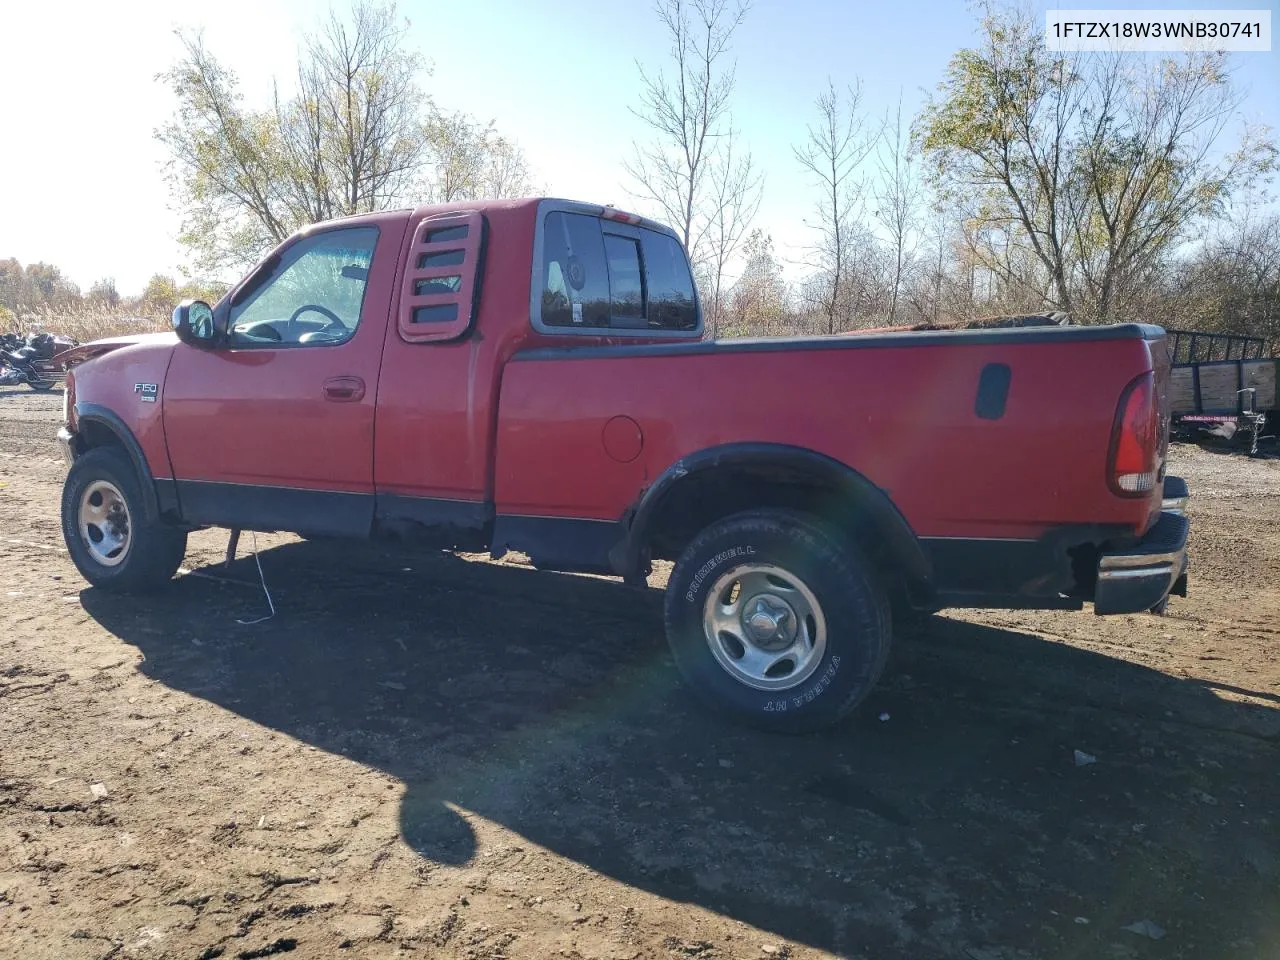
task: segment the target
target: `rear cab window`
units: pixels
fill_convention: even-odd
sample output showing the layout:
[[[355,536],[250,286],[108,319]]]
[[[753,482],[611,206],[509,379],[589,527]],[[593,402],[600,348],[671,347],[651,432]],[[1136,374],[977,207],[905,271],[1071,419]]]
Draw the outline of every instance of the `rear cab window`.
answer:
[[[603,218],[588,207],[568,204],[540,209],[540,226],[535,252],[535,271],[531,309],[534,327],[546,333],[586,333],[595,335],[688,336],[700,333],[700,315],[695,287],[685,252],[675,237],[644,224]]]

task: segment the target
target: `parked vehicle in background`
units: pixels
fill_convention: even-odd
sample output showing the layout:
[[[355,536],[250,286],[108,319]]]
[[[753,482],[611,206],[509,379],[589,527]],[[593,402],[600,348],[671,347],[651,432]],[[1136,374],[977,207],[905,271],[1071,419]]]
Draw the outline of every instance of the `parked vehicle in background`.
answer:
[[[657,559],[674,561],[664,603],[667,635],[680,671],[705,699],[739,717],[776,730],[811,730],[847,714],[876,683],[887,658],[895,610],[1001,606],[1133,613],[1163,606],[1170,592],[1186,595],[1186,484],[1166,474],[1169,356],[1163,329],[1141,325],[880,333],[875,335],[707,342],[687,256],[671,229],[606,206],[536,199],[435,206],[355,217],[305,228],[270,254],[215,307],[188,301],[174,312],[175,333],[103,340],[74,350],[61,438],[70,466],[62,501],[63,536],[81,574],[102,589],[154,589],[177,571],[190,529],[207,526],[402,540],[465,550],[524,551],[538,568],[610,574],[640,585]]]
[[[1190,331],[1169,330],[1170,348],[1173,361],[1170,390],[1174,426],[1194,438],[1201,432],[1225,440],[1243,437],[1249,445],[1251,455],[1259,454],[1261,440],[1273,439],[1280,422],[1280,358],[1264,338]]]
[[[36,333],[25,337],[15,333],[0,334],[0,386],[26,383],[34,390],[42,392],[61,385],[65,379],[65,372],[59,355],[75,345],[74,340],[45,333]]]

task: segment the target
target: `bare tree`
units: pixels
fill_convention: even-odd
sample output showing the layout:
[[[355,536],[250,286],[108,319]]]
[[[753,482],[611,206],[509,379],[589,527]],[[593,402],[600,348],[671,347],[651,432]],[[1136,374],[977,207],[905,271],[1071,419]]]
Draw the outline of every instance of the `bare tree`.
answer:
[[[892,274],[885,316],[890,324],[897,321],[899,299],[907,272],[911,269],[915,252],[917,223],[923,188],[918,177],[908,127],[903,123],[901,93],[895,114],[885,118],[880,154],[878,158],[879,182],[873,194],[876,206],[875,217],[886,233],[892,249]]]
[[[709,176],[710,187],[706,201],[706,225],[703,235],[703,262],[711,295],[711,335],[714,340],[718,335],[723,312],[723,295],[728,264],[740,248],[761,203],[763,178],[755,170],[751,153],[735,153],[736,134],[731,131],[726,137],[711,165]]]
[[[874,150],[880,132],[870,129],[862,109],[862,94],[860,84],[850,87],[842,96],[828,80],[828,89],[817,97],[818,122],[808,126],[805,145],[792,149],[798,161],[812,176],[820,192],[816,222],[808,224],[819,234],[813,249],[813,265],[825,279],[821,295],[821,306],[827,334],[836,332],[838,314],[843,312],[848,319],[849,310],[846,292],[848,257],[860,216],[863,186],[857,175],[858,167]]]
[[[639,64],[641,87],[640,106],[632,112],[651,129],[652,139],[633,145],[633,157],[624,163],[637,199],[656,208],[661,217],[676,229],[695,262],[705,257],[704,237],[718,210],[708,211],[708,194],[719,192],[732,181],[743,180],[735,164],[723,158],[731,130],[730,101],[735,81],[735,66],[728,60],[732,38],[749,8],[743,0],[659,0],[655,10],[671,42],[669,69],[652,72]],[[712,181],[717,164],[721,172],[719,188]],[[748,163],[745,181],[748,185],[755,179]]]
[[[1238,211],[1182,262],[1170,264],[1165,283],[1158,285],[1158,302],[1152,309],[1170,326],[1264,337],[1270,350],[1280,349],[1280,215],[1258,202],[1241,204]]]
[[[352,6],[349,23],[332,10],[317,32],[305,37],[300,59],[298,105],[315,116],[319,137],[305,136],[303,143],[314,155],[301,154],[305,169],[319,167],[324,173],[326,216],[374,211],[404,196],[413,184],[422,159],[424,143],[419,120],[425,100],[416,80],[426,67],[420,54],[403,46],[408,24],[398,17],[394,6],[361,1]]]

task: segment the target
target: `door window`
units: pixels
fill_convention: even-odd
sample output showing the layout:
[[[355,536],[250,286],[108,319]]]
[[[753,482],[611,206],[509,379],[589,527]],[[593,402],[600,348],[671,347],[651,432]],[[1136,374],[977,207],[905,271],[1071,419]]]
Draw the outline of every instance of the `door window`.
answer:
[[[330,230],[303,238],[286,249],[262,281],[242,301],[233,304],[230,315],[233,346],[291,347],[333,345],[349,341],[358,327],[378,232],[376,226]]]

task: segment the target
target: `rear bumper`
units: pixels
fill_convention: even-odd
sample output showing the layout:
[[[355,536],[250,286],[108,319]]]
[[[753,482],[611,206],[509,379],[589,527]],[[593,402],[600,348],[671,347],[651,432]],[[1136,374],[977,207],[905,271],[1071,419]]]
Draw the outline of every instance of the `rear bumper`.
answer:
[[[1162,512],[1169,512],[1184,515],[1186,514],[1189,497],[1189,489],[1184,479],[1180,477],[1166,476],[1163,485],[1163,491]]]
[[[1187,499],[1186,484],[1176,477],[1176,484],[1166,483],[1165,509],[1158,520],[1141,540],[1124,548],[1104,552],[1099,559],[1093,609],[1100,615],[1138,613],[1160,607],[1171,593],[1185,596],[1187,580],[1187,545],[1189,522],[1185,511]]]

